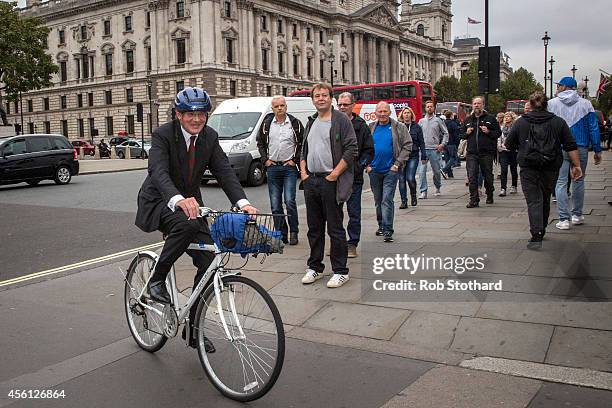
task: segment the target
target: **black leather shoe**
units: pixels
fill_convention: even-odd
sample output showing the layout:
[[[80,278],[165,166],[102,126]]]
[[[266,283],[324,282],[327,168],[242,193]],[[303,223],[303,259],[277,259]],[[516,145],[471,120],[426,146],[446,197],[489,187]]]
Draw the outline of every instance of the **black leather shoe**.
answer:
[[[400,207],[399,205],[399,209],[404,209],[408,208],[408,204],[407,201],[402,201]]]
[[[166,287],[165,281],[150,281],[148,287],[149,293],[151,298],[157,302],[166,303],[171,303],[171,299]]]
[[[466,206],[466,208],[474,208],[479,207],[479,203],[477,202],[469,202]]]
[[[488,195],[486,200],[486,204],[493,204],[494,202],[493,195],[491,194],[492,195]]]
[[[205,352],[210,354],[215,353],[216,349],[211,341],[205,336],[204,335],[204,340]],[[197,348],[197,342],[196,338],[192,336],[189,342],[189,346],[192,348]],[[185,340],[186,336],[186,329],[187,328],[183,327],[182,336],[183,340]],[[192,333],[193,335],[193,330]]]
[[[416,195],[412,195],[411,198],[411,206],[417,206],[417,197]]]
[[[299,241],[298,240],[298,233],[292,232],[290,234],[289,241],[289,245],[297,245]]]

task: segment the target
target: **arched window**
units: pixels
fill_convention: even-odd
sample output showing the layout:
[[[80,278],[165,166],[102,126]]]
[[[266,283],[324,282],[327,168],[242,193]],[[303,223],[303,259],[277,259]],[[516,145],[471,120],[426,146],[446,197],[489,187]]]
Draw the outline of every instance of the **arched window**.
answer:
[[[423,24],[419,24],[417,27],[417,35],[420,36],[424,36],[425,33],[425,29]]]

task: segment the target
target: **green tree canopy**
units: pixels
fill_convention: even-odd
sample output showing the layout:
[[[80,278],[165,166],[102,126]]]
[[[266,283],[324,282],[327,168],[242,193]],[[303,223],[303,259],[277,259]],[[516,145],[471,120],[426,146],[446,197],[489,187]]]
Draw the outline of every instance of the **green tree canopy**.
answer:
[[[50,56],[45,52],[49,30],[40,18],[26,18],[21,15],[16,7],[16,3],[0,2],[0,62],[0,89],[12,99],[16,98],[18,93],[50,86],[52,75],[58,71]]]
[[[505,100],[523,100],[528,99],[531,94],[536,91],[542,91],[543,89],[541,85],[536,81],[534,75],[523,67],[521,67],[510,74],[506,80],[501,83],[500,90],[500,96]]]
[[[456,101],[457,96],[460,95],[460,84],[458,79],[453,76],[442,76],[434,86],[437,101],[441,102],[452,101]]]

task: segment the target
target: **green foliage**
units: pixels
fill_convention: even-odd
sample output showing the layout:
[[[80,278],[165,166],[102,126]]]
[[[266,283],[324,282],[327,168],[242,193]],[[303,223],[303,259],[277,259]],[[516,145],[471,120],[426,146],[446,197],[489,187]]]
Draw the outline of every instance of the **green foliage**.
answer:
[[[457,97],[460,93],[460,84],[458,79],[453,76],[442,76],[434,86],[437,102],[457,101]]]
[[[0,89],[12,99],[16,98],[18,93],[50,86],[52,75],[58,71],[58,67],[54,64],[51,58],[46,52],[46,41],[50,29],[46,27],[41,19],[35,18],[24,18],[16,8],[16,3],[0,2],[0,56]]]
[[[473,59],[470,63],[468,70],[464,72],[459,82],[460,86],[460,93],[458,96],[460,100],[467,103],[471,103],[472,98],[477,95],[479,95],[478,84],[478,61]]]
[[[541,85],[535,80],[534,74],[522,67],[510,74],[506,80],[501,83],[500,92],[501,97],[505,100],[523,100],[528,99],[531,94],[536,91],[542,91],[543,89]]]

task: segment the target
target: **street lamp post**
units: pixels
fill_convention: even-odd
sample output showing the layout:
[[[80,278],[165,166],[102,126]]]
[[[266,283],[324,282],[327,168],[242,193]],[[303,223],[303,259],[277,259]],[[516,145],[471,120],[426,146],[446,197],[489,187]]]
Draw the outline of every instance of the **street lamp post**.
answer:
[[[587,100],[589,95],[588,88],[588,83],[589,81],[588,76],[585,76],[584,80],[585,84],[584,94],[584,98],[587,98]]]
[[[24,123],[23,110],[23,106],[22,93],[23,92],[19,91],[19,96],[20,102],[19,100],[20,105],[20,109],[21,127],[21,134],[25,133],[24,132]]]
[[[152,121],[152,115],[153,111],[152,107],[153,103],[152,96],[152,82],[150,78],[150,76],[147,80],[148,97],[149,101],[149,115],[148,119],[149,125],[149,134],[152,135],[153,126]]]
[[[544,94],[547,95],[547,61],[548,59],[547,54],[547,50],[548,44],[551,38],[548,35],[546,30],[545,33],[544,37],[542,37],[542,39],[544,43],[545,52],[544,65]]]
[[[553,76],[553,66],[556,61],[555,61],[553,56],[551,54],[551,57],[549,61],[550,67],[549,74],[550,72],[550,87],[551,89],[550,94],[550,98],[552,99],[554,95]]]
[[[575,78],[575,72],[578,70],[574,64],[571,70],[572,72],[572,76],[574,80]]]
[[[330,79],[330,84],[333,90],[334,82],[333,84],[334,78],[334,66],[335,56],[333,52],[333,48],[334,42],[332,39],[328,40],[329,49],[330,49],[329,53],[328,60],[330,64],[330,75],[331,81]]]

